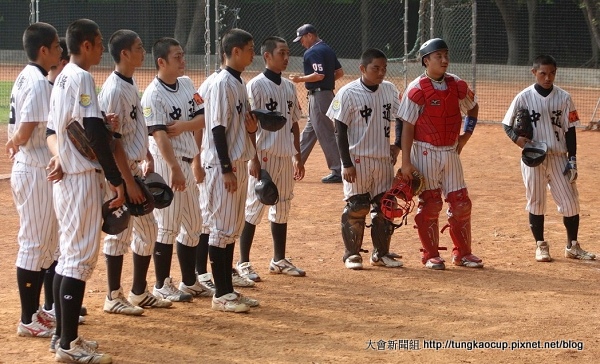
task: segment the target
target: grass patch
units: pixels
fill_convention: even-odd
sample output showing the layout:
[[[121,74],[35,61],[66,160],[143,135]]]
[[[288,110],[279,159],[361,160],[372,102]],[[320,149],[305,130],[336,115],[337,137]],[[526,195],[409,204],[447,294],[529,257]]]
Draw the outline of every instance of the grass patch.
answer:
[[[6,124],[8,123],[10,108],[10,96],[14,82],[12,81],[0,81],[0,124]]]

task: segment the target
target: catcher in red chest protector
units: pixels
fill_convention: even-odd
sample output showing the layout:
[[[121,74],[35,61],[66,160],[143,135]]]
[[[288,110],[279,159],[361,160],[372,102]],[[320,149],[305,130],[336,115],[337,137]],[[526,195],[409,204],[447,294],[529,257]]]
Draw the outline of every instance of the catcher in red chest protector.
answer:
[[[449,64],[448,46],[441,38],[435,38],[424,43],[419,51],[422,63],[426,70],[422,75],[410,83],[402,98],[398,117],[404,121],[402,137],[402,174],[405,179],[412,179],[412,174],[415,169],[422,172],[425,179],[425,187],[419,198],[419,205],[415,220],[422,245],[422,262],[427,268],[441,270],[445,269],[444,259],[439,256],[439,214],[443,206],[442,193],[448,203],[448,225],[453,243],[452,261],[455,265],[475,268],[483,267],[483,261],[471,253],[471,201],[468,196],[459,154],[471,136],[477,122],[478,106],[475,96],[466,83],[458,77],[446,72]],[[461,113],[466,114],[463,126]]]

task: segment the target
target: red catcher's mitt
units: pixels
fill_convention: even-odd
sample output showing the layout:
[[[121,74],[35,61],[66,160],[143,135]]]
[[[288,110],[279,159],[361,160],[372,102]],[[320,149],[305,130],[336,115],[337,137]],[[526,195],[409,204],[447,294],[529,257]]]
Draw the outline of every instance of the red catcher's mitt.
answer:
[[[384,217],[393,223],[397,227],[399,227],[406,223],[408,214],[413,211],[415,204],[413,200],[413,197],[421,193],[424,187],[424,178],[417,170],[412,173],[413,178],[409,181],[403,178],[399,170],[395,177],[391,188],[383,195],[381,202],[381,209]],[[401,221],[397,224],[394,222],[397,218]]]

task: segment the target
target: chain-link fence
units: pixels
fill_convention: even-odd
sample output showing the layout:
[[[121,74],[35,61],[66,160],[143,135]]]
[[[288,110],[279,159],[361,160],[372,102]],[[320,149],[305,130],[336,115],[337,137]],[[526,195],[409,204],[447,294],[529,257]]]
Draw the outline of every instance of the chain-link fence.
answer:
[[[337,85],[359,77],[358,60],[363,49],[374,47],[382,49],[389,58],[387,78],[402,89],[423,71],[416,57],[420,45],[429,38],[442,36],[450,46],[451,64],[449,71],[458,75],[469,82],[479,97],[481,121],[501,121],[513,95],[535,81],[530,71],[531,61],[536,54],[546,53],[554,55],[560,65],[556,83],[572,93],[583,123],[590,123],[598,101],[598,41],[594,38],[595,14],[586,7],[589,1],[561,1],[549,2],[510,0],[215,0],[47,0],[18,1],[0,0],[0,120],[6,120],[12,81],[26,62],[21,42],[22,33],[30,22],[37,20],[53,24],[62,36],[71,21],[80,18],[91,18],[99,24],[106,42],[115,30],[125,28],[135,30],[141,37],[149,52],[153,42],[161,36],[172,36],[179,40],[186,50],[188,74],[198,86],[218,65],[218,40],[225,31],[236,26],[253,34],[257,49],[264,38],[275,34],[289,40],[292,58],[286,73],[302,73],[302,46],[291,42],[297,28],[306,22],[315,25],[321,38],[335,50],[343,65],[346,76]],[[152,57],[148,54],[143,72],[137,72],[137,82],[143,90],[155,73]],[[97,84],[101,85],[113,64],[107,53],[101,64],[93,69]],[[264,68],[262,57],[255,57],[255,61],[245,74],[247,79]]]

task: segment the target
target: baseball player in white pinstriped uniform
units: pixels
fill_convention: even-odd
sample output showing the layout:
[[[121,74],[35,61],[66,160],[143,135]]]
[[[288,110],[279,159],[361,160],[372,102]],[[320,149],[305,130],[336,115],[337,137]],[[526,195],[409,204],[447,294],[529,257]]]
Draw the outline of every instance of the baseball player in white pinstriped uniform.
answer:
[[[99,97],[100,104],[103,111],[117,114],[120,120],[117,132],[120,138],[115,139],[114,157],[123,177],[128,198],[132,203],[143,203],[145,197],[135,181],[133,176],[143,177],[141,162],[147,159],[149,167],[153,168],[153,160],[148,151],[147,127],[142,112],[141,102],[137,85],[133,77],[136,68],[142,66],[146,53],[142,42],[137,33],[130,30],[118,30],[109,39],[109,51],[116,65],[115,71],[111,73],[103,85]],[[141,315],[144,311],[142,307],[168,307],[172,305],[171,301],[156,297],[148,292],[146,277],[157,236],[157,228],[154,215],[150,213],[142,216],[132,216],[126,229],[117,235],[105,235],[103,252],[105,256],[107,267],[108,293],[104,305],[104,312],[134,315]],[[129,244],[133,253],[133,282],[128,301],[125,297],[121,285],[121,276],[123,264],[123,257]]]
[[[95,82],[88,70],[100,62],[104,48],[100,31],[96,23],[87,19],[79,19],[68,26],[66,39],[71,56],[71,61],[57,78],[51,95],[48,128],[57,134],[49,133],[48,144],[52,153],[59,156],[60,167],[64,173],[62,180],[54,185],[54,205],[60,228],[60,255],[56,269],[54,288],[56,317],[57,321],[56,334],[60,339],[60,344],[54,347],[57,360],[69,362],[111,362],[111,357],[91,349],[78,335],[79,314],[85,290],[86,281],[90,278],[97,261],[101,231],[105,176],[117,195],[109,207],[118,207],[124,203],[125,197],[123,182],[111,152],[109,144],[111,136],[106,126],[97,98]],[[78,151],[67,135],[66,128],[70,122],[80,123],[97,157],[97,161],[88,160]],[[114,115],[108,114],[107,122],[119,122]]]
[[[404,121],[402,136],[402,175],[409,181],[412,177],[412,173],[415,169],[421,172],[425,180],[424,192],[420,193],[418,210],[415,219],[422,246],[422,262],[427,268],[440,270],[445,269],[445,262],[439,255],[439,214],[443,206],[442,192],[448,204],[448,225],[453,243],[452,261],[454,265],[476,268],[483,267],[482,260],[471,253],[471,201],[468,195],[459,154],[471,135],[477,122],[478,108],[475,96],[466,83],[455,75],[446,72],[449,63],[448,46],[441,38],[434,38],[424,43],[419,50],[422,63],[426,68],[425,73],[410,83],[402,98],[398,117]],[[462,113],[466,114],[463,131],[461,135]]]
[[[205,102],[205,114],[206,128],[203,141],[202,158],[206,173],[205,183],[207,191],[212,192],[208,195],[207,208],[209,235],[209,253],[215,286],[215,292],[212,302],[212,309],[229,312],[246,312],[252,306],[258,305],[257,301],[243,297],[233,289],[232,277],[235,240],[242,231],[244,218],[244,206],[246,198],[248,178],[247,163],[255,153],[248,131],[256,133],[256,118],[250,116],[246,87],[240,75],[247,66],[251,64],[254,56],[254,42],[251,34],[240,29],[232,29],[223,36],[222,48],[226,58],[226,68],[216,76],[214,81],[209,87]]]
[[[370,264],[388,267],[402,267],[402,262],[395,259],[395,255],[389,252],[391,237],[394,230],[392,223],[385,219],[381,211],[381,197],[391,187],[394,176],[393,167],[400,149],[395,145],[390,145],[390,137],[391,123],[398,111],[399,103],[399,90],[391,83],[384,80],[387,69],[387,58],[383,52],[377,49],[372,48],[362,52],[360,65],[361,77],[343,86],[334,98],[326,114],[336,125],[338,146],[343,166],[344,199],[347,203],[341,216],[341,230],[345,248],[343,260],[347,269],[362,269],[362,259],[360,255],[364,233],[366,215],[371,211],[371,234],[374,250],[370,258]],[[400,121],[396,120],[396,138],[400,137]]]
[[[38,310],[41,291],[47,270],[54,270],[58,240],[58,222],[53,209],[52,196],[52,183],[48,181],[46,167],[50,161],[51,155],[46,142],[46,130],[52,86],[46,77],[48,70],[59,63],[62,51],[56,29],[52,25],[45,23],[34,23],[26,29],[23,36],[23,46],[30,62],[19,74],[12,88],[11,95],[10,115],[6,150],[13,162],[11,177],[11,188],[20,221],[18,237],[19,248],[16,261],[17,277],[21,307],[21,317],[17,330],[18,336],[49,337],[54,333],[55,321],[43,310]]]
[[[555,59],[548,55],[540,55],[534,60],[532,72],[537,82],[521,91],[513,100],[502,122],[508,136],[521,148],[529,141],[524,137],[519,137],[513,130],[515,115],[518,109],[528,109],[533,125],[533,141],[546,143],[547,147],[547,154],[542,164],[531,168],[521,161],[521,171],[526,189],[527,207],[531,230],[536,241],[536,260],[542,262],[551,261],[548,242],[544,240],[544,215],[546,211],[547,186],[550,190],[551,194],[558,208],[558,212],[562,214],[567,233],[567,243],[564,254],[567,258],[587,260],[595,259],[595,255],[582,249],[578,242],[579,216],[580,208],[577,189],[575,181],[577,177],[576,160],[576,128],[579,124],[579,118],[570,94],[554,84],[557,67]]]
[[[304,176],[304,167],[300,153],[299,131],[298,120],[302,117],[294,83],[289,80],[281,77],[281,73],[286,70],[289,59],[289,48],[285,40],[279,37],[267,37],[260,48],[266,63],[266,70],[249,81],[247,88],[251,108],[280,112],[288,119],[286,124],[280,131],[272,132],[260,128],[256,134],[256,156],[249,162],[250,170],[257,174],[261,168],[269,173],[279,192],[279,201],[268,208],[272,234],[274,251],[269,267],[269,273],[282,274],[293,276],[305,276],[305,272],[292,264],[285,256],[287,236],[287,228],[295,180],[301,180]],[[256,227],[260,223],[266,206],[258,200],[254,187],[259,181],[251,175],[249,179],[245,213],[245,223],[240,239],[240,260],[236,266],[237,271],[243,276],[255,281],[260,281],[260,277],[254,270],[250,262],[250,251]]]
[[[202,217],[203,224],[196,255],[196,272],[198,276],[198,282],[202,285],[204,289],[214,294],[215,288],[212,278],[212,273],[207,271],[209,230],[208,223],[208,217],[206,213],[208,210],[208,200],[205,181],[205,171],[199,156],[197,162],[202,167],[194,170],[199,191],[199,202],[202,213]],[[224,53],[221,56],[221,68],[214,72],[208,77],[204,81],[199,88],[198,92],[204,102],[210,86],[214,81],[216,77],[225,67]],[[232,271],[232,282],[235,287],[249,287],[254,285],[254,282],[242,276],[234,269]],[[195,138],[199,137],[203,138],[203,131],[194,134]],[[168,126],[169,131],[172,126]],[[198,142],[201,146],[201,141]]]
[[[149,148],[154,160],[155,171],[169,182],[175,193],[172,203],[168,208],[153,210],[158,224],[158,235],[154,250],[155,273],[157,280],[153,292],[156,296],[173,301],[191,301],[194,296],[202,295],[205,291],[198,283],[195,271],[195,258],[202,222],[202,218],[198,200],[198,193],[191,165],[193,159],[199,152],[193,133],[187,130],[176,136],[168,137],[166,126],[178,120],[189,121],[195,118],[202,118],[201,100],[191,79],[184,75],[185,63],[184,53],[178,41],[172,38],[162,38],[154,43],[152,52],[158,72],[157,77],[148,85],[142,97],[142,107],[150,137]],[[177,254],[183,279],[178,288],[173,285],[170,275],[171,261],[174,243],[177,243]]]

